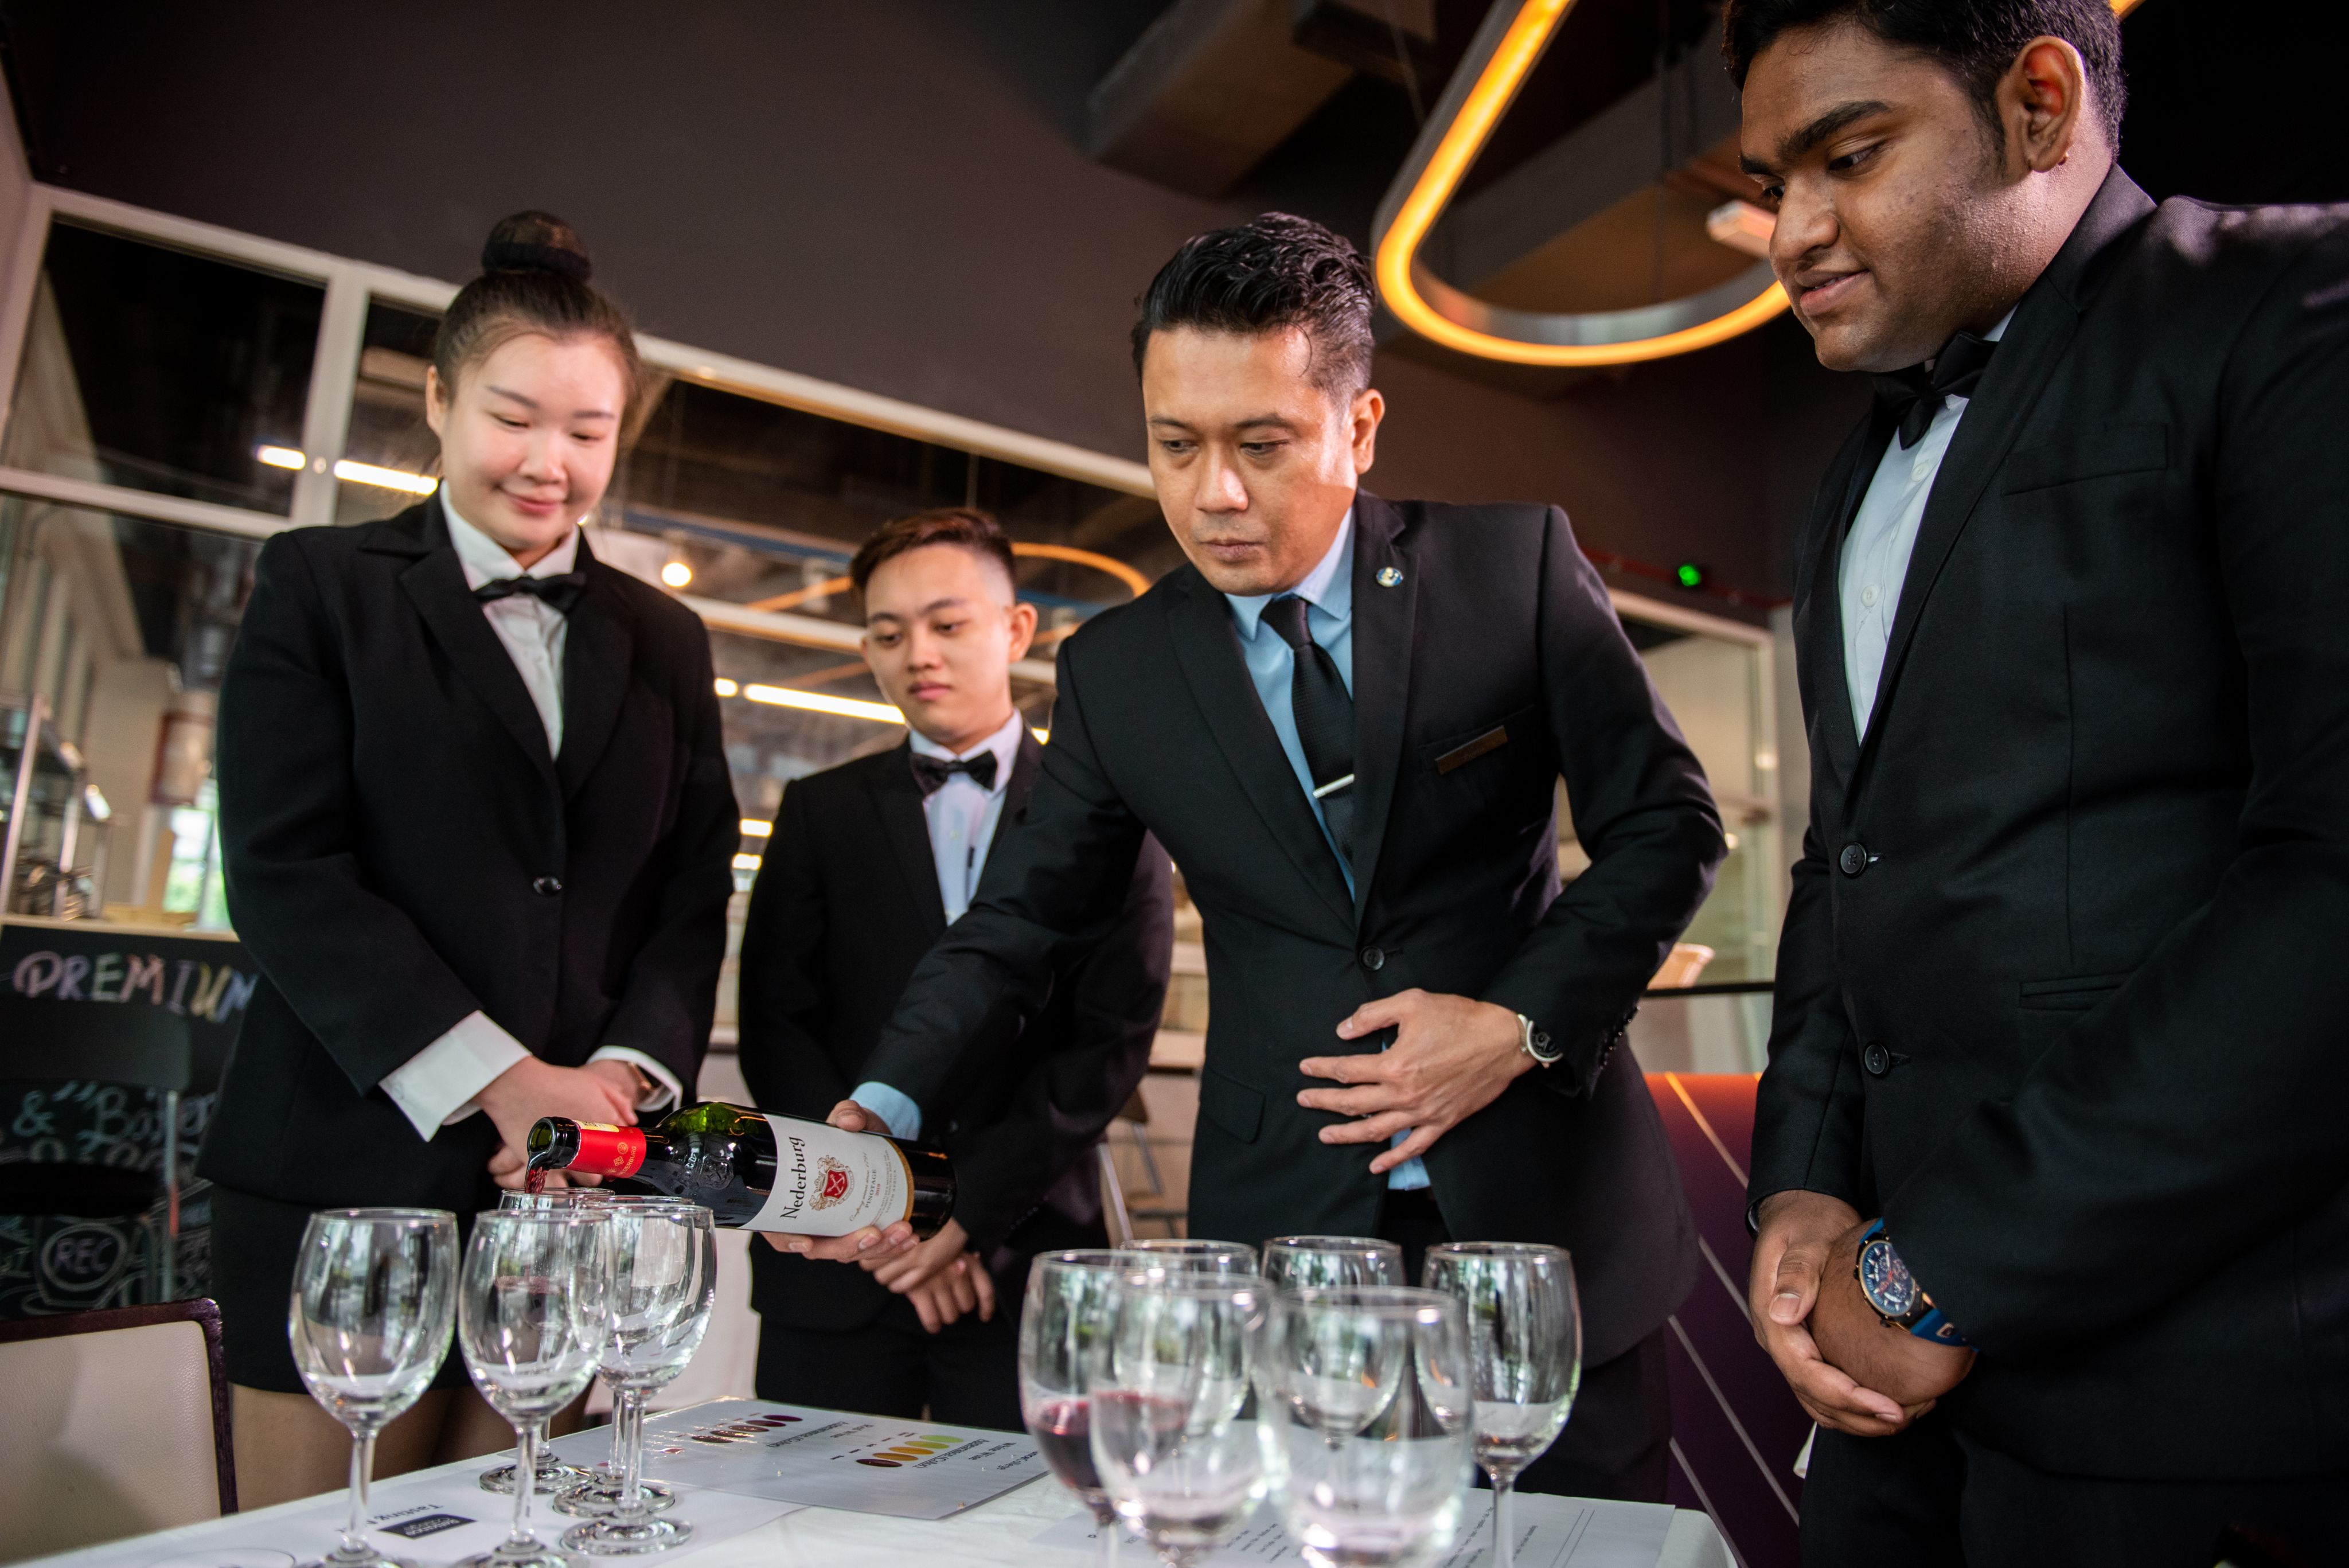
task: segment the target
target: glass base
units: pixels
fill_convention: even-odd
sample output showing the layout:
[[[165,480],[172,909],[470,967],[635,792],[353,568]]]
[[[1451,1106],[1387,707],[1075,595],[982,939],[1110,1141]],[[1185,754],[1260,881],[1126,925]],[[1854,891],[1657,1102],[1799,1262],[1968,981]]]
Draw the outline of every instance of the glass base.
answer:
[[[340,1548],[320,1559],[303,1563],[300,1568],[419,1568],[412,1561],[386,1556],[363,1544],[356,1553]]]
[[[466,1558],[455,1564],[453,1568],[587,1568],[585,1559],[577,1554],[548,1545],[533,1536],[526,1542],[507,1542],[492,1551]]]
[[[606,1515],[619,1510],[625,1490],[620,1481],[598,1474],[588,1482],[559,1495],[552,1505],[557,1511],[576,1517]],[[640,1484],[644,1511],[649,1514],[664,1513],[675,1506],[676,1494],[663,1483],[645,1480]]]
[[[589,1469],[557,1460],[549,1456],[536,1468],[535,1495],[556,1496],[594,1481],[597,1478]],[[510,1461],[483,1471],[477,1480],[481,1490],[510,1496],[514,1487],[515,1464]]]
[[[640,1516],[626,1521],[607,1516],[575,1527],[565,1532],[562,1539],[564,1548],[599,1557],[643,1554],[667,1550],[691,1541],[695,1530],[690,1522],[675,1519]]]

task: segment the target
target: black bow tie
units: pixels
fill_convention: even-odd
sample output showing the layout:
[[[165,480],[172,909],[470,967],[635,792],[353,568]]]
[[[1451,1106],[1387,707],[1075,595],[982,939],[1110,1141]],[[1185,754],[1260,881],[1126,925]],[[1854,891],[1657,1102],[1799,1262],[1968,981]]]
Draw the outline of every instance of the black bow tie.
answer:
[[[925,798],[943,786],[952,775],[959,773],[967,775],[983,790],[992,791],[998,771],[998,758],[991,749],[964,759],[953,760],[916,753],[910,753],[912,770]]]
[[[543,576],[513,576],[486,582],[472,590],[473,597],[484,604],[520,594],[533,596],[561,613],[570,614],[586,587],[586,575],[583,567],[569,572]]]
[[[1971,397],[1988,365],[1997,343],[1963,331],[1955,335],[1934,360],[1930,373],[1923,365],[1875,377],[1878,400],[1899,422],[1899,444],[1904,451],[1920,440],[1947,397]]]

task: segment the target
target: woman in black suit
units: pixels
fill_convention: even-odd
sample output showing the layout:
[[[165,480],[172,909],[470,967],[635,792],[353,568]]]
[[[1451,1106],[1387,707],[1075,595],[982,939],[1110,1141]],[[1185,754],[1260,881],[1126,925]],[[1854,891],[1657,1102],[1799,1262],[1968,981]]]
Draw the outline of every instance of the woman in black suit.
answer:
[[[434,498],[378,524],[288,531],[264,548],[222,698],[218,762],[222,840],[233,919],[260,973],[200,1165],[213,1183],[213,1265],[230,1367],[241,1493],[249,1504],[330,1489],[342,1478],[339,1428],[308,1399],[289,1356],[285,1317],[300,1232],[315,1209],[417,1204],[471,1214],[519,1180],[526,1129],[543,1114],[613,1123],[689,1097],[709,1031],[738,831],[705,629],[669,597],[595,560],[577,524],[601,503],[644,381],[626,318],[589,284],[585,248],[560,221],[529,213],[502,223],[441,324],[427,389],[427,418],[440,441],[444,483]],[[429,1395],[386,1433],[378,1451],[385,1474],[504,1446],[510,1432],[469,1387],[453,1353]]]

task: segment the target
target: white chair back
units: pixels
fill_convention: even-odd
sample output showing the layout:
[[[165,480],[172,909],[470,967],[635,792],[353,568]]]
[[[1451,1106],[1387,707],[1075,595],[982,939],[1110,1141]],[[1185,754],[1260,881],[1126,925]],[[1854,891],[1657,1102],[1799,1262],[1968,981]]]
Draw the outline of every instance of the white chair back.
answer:
[[[7,1417],[0,1422],[0,1563],[41,1556],[218,1517],[234,1509],[233,1480],[226,1449],[226,1386],[219,1366],[217,1308],[205,1300],[0,1324],[0,1389],[6,1389]]]

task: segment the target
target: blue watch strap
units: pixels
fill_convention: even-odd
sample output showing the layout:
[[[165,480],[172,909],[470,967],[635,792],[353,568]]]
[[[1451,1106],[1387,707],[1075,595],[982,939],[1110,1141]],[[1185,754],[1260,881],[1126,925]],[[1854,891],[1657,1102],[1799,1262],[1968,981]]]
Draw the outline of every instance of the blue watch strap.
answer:
[[[1970,1347],[1971,1343],[1955,1327],[1939,1307],[1925,1295],[1920,1283],[1920,1296],[1926,1305],[1923,1313],[1902,1324],[1911,1335],[1935,1343],[1958,1347]],[[1872,1243],[1880,1241],[1895,1259],[1899,1258],[1898,1250],[1886,1234],[1883,1220],[1878,1217],[1862,1234],[1858,1244],[1863,1251]],[[1899,1324],[1899,1320],[1887,1318],[1888,1324]]]

